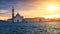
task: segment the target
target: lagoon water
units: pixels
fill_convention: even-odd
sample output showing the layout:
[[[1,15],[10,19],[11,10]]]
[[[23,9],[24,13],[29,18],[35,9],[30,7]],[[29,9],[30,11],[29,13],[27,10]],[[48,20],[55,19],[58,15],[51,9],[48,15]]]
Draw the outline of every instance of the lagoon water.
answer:
[[[0,22],[0,34],[60,34],[59,31],[60,33],[60,26],[59,22],[53,22],[41,23],[23,23],[25,22],[20,23],[16,22],[18,23],[12,23],[4,22]]]

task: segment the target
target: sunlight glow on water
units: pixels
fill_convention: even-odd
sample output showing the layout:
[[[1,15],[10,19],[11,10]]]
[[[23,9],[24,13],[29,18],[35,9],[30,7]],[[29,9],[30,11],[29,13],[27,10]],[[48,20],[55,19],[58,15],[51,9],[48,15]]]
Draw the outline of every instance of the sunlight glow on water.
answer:
[[[59,34],[60,30],[60,23],[56,22],[49,22],[51,23],[47,23],[47,27],[46,27],[48,32],[50,33],[51,31],[51,34],[55,33],[53,34]]]

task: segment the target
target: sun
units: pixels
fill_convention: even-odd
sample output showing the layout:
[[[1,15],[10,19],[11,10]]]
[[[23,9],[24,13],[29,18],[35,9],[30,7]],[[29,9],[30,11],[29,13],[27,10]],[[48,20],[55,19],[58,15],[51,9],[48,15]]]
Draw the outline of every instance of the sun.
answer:
[[[57,10],[57,6],[53,5],[49,5],[47,9],[47,10],[51,12],[55,12]]]

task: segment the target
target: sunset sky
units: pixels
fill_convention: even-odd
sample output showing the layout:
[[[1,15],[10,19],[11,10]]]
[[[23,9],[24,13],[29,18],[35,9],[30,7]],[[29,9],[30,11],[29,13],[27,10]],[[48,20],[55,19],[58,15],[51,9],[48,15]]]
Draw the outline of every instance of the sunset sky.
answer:
[[[25,17],[26,18],[41,17],[45,17],[49,18],[54,17],[60,17],[60,0],[0,0],[0,21],[1,19],[4,20],[10,18],[11,18],[12,5],[13,7],[14,5],[15,11],[15,16],[18,11],[20,15]]]

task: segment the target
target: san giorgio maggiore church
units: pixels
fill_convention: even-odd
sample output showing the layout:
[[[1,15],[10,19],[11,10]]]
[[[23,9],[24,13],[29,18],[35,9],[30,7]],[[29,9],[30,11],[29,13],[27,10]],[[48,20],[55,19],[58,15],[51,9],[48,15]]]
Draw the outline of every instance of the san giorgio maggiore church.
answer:
[[[22,22],[23,20],[23,16],[20,16],[18,12],[14,18],[14,22]]]
[[[14,8],[12,8],[12,18],[7,20],[10,22],[22,22],[23,21],[23,17],[22,15],[21,17],[19,13],[17,13],[15,17],[14,15]]]
[[[6,21],[11,22],[40,22],[40,18],[25,18],[18,13],[17,13],[15,17],[14,15],[14,8],[12,8],[12,18],[11,18]]]

